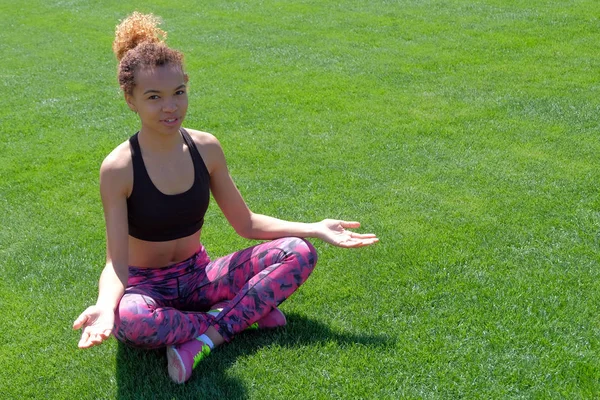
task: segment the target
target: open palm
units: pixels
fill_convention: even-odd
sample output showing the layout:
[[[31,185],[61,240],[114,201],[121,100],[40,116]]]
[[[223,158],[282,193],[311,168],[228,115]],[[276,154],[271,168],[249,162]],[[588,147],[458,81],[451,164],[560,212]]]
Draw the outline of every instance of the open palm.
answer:
[[[103,309],[97,306],[90,306],[77,319],[73,325],[73,329],[78,329],[83,328],[81,338],[77,347],[84,348],[88,348],[100,344],[109,337],[112,331],[114,322],[114,312],[110,309]]]
[[[360,223],[355,221],[347,221],[328,219],[326,219],[318,223],[319,231],[318,237],[326,242],[339,247],[350,248],[367,246],[375,243],[379,241],[375,234],[360,234],[347,229],[355,229],[360,227]]]

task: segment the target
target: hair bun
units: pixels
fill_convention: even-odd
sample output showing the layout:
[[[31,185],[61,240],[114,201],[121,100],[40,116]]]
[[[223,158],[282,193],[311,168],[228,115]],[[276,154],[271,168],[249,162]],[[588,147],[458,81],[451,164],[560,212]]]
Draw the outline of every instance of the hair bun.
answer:
[[[127,52],[142,43],[157,43],[164,42],[167,36],[166,32],[157,27],[162,23],[161,19],[151,14],[142,14],[136,11],[131,14],[116,27],[115,34],[115,39],[112,48],[119,62]]]

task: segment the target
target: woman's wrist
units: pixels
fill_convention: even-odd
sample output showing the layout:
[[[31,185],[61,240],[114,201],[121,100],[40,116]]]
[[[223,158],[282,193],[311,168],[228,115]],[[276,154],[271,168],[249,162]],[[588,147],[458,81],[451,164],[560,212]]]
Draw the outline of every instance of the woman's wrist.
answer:
[[[322,230],[320,228],[320,222],[315,222],[313,223],[308,224],[308,235],[305,236],[307,237],[314,238],[323,240],[322,234]]]
[[[98,300],[95,305],[102,310],[111,311],[115,312],[117,308],[117,305],[112,302],[104,301],[103,301],[99,299]]]

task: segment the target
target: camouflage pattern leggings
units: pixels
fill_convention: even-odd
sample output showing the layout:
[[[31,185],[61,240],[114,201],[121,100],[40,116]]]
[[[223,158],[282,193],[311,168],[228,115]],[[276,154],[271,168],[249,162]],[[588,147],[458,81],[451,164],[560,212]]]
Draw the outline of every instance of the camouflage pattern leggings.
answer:
[[[129,267],[128,285],[115,316],[114,336],[120,341],[136,347],[157,348],[189,341],[204,333],[210,326],[214,326],[227,342],[236,334],[242,331],[267,314],[286,299],[308,278],[318,259],[314,248],[307,240],[296,238],[283,238],[257,245],[215,260],[211,262],[203,246],[191,258],[168,267],[155,269]],[[227,305],[216,317],[206,313],[212,305],[222,301],[228,301]]]

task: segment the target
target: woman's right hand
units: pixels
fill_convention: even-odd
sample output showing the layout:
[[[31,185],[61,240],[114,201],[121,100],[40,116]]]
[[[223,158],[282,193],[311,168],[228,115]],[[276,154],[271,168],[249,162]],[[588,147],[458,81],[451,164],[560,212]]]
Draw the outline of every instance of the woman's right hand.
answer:
[[[78,329],[83,328],[81,338],[78,344],[78,348],[88,348],[100,344],[109,337],[112,331],[114,323],[114,311],[111,309],[102,308],[96,305],[87,308],[75,321],[73,325],[73,329]]]

